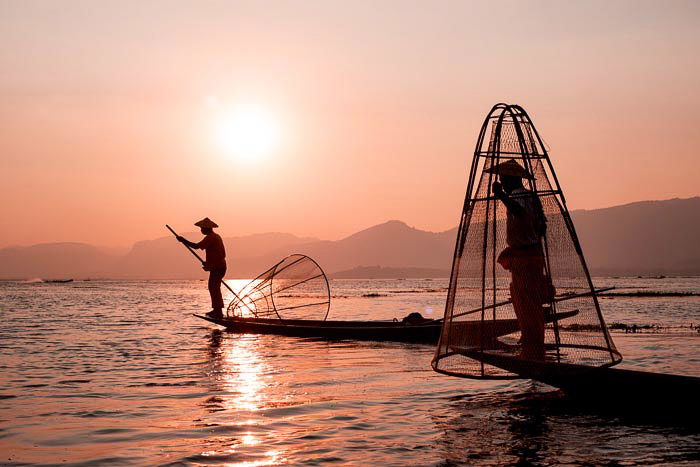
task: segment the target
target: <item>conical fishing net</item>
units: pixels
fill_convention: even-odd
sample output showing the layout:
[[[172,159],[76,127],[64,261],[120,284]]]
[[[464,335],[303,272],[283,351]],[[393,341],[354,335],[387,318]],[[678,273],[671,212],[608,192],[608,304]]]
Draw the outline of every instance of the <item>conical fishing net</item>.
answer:
[[[325,320],[328,314],[330,305],[330,291],[326,275],[317,263],[312,259],[304,255],[296,254],[285,258],[258,276],[247,284],[230,303],[227,310],[228,315],[238,317],[272,318],[281,320],[288,319]]]
[[[480,378],[512,378],[518,375],[487,363],[506,359],[527,366],[545,362],[607,367],[622,360],[605,325],[581,249],[558,182],[544,145],[526,112],[520,106],[499,104],[491,110],[482,127],[476,147],[457,239],[441,337],[432,365],[436,371],[457,376]]]

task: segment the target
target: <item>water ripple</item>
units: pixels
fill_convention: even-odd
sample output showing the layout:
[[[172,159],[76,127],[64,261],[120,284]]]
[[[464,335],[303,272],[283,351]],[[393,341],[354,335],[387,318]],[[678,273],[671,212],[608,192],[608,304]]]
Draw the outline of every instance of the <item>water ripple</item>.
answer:
[[[526,381],[469,381],[437,375],[428,368],[434,350],[428,346],[227,334],[189,315],[208,299],[202,283],[177,281],[113,282],[70,287],[9,283],[0,283],[0,373],[3,386],[0,402],[0,465],[31,465],[246,465],[347,463],[367,465],[640,464],[700,463],[698,427],[666,426],[583,409],[550,388]],[[336,317],[387,319],[401,313],[441,308],[444,284],[440,281],[341,281],[337,294],[344,297],[333,312]],[[661,334],[639,335],[614,334],[629,367],[698,374],[697,337]],[[609,301],[613,320],[641,323],[659,315],[643,306],[647,299],[618,297]],[[668,325],[700,320],[698,297],[673,297],[673,307],[665,306]],[[690,282],[680,281],[678,290],[695,290]],[[658,298],[648,298],[653,306],[664,303]],[[665,280],[663,290],[672,290],[672,283]]]

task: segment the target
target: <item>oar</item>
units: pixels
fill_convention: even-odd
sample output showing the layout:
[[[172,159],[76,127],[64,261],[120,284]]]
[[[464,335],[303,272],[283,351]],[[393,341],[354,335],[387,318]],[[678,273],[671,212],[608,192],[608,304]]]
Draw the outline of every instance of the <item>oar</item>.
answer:
[[[552,301],[556,303],[559,302],[582,297],[595,293],[597,294],[603,292],[609,291],[615,289],[615,287],[607,287],[592,291],[576,294],[565,295],[557,297]],[[482,307],[477,308],[456,314],[451,316],[450,319],[478,312],[484,310],[495,308],[512,303],[512,300],[507,300],[501,302]],[[444,321],[445,317],[434,320],[437,322]]]
[[[254,316],[257,314],[251,310],[248,306],[233,290],[225,281],[221,280],[221,282],[239,301],[239,302],[243,303]],[[206,262],[189,246],[183,243],[183,244],[187,249],[191,253],[199,260],[203,266]],[[176,237],[180,236],[170,227],[170,226],[166,224],[166,228]]]

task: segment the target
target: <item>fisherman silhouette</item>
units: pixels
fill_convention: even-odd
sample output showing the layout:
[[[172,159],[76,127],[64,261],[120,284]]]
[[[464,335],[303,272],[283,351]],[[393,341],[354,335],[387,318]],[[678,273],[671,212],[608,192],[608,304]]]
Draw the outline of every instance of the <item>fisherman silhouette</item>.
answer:
[[[209,273],[208,288],[211,298],[212,310],[205,314],[213,318],[223,318],[223,309],[224,305],[221,290],[221,283],[227,270],[225,249],[222,237],[212,230],[219,226],[207,217],[193,224],[200,228],[202,234],[206,236],[198,243],[192,242],[178,235],[177,240],[191,248],[204,249],[206,253],[206,258],[202,268]]]
[[[492,184],[492,192],[505,206],[507,211],[506,230],[506,240],[507,246],[499,255],[497,260],[500,265],[511,272],[512,281],[510,285],[511,298],[516,316],[521,332],[521,349],[520,356],[527,359],[544,360],[544,311],[542,305],[551,299],[553,288],[544,273],[544,257],[541,240],[546,233],[546,220],[539,198],[532,192],[524,188],[522,179],[533,179],[529,172],[517,163],[514,158],[486,169],[486,172],[497,174],[500,181]]]

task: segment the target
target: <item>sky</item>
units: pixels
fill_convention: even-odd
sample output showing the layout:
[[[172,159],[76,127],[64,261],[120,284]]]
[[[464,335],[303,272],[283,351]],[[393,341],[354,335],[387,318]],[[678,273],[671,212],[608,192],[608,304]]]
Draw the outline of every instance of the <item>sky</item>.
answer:
[[[166,236],[165,222],[185,232],[204,215],[216,220],[224,237],[274,231],[334,240],[394,218],[424,230],[444,231],[458,224],[476,138],[484,116],[497,101],[524,105],[547,144],[570,209],[594,209],[642,200],[697,196],[700,161],[700,91],[700,1],[488,1],[99,1],[0,1],[0,226],[0,247],[69,240],[124,248],[135,241]]]

